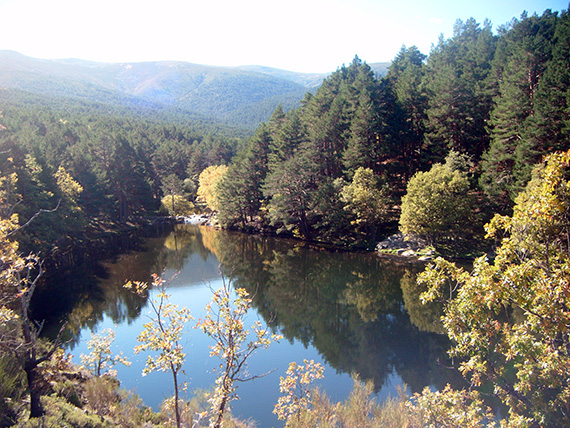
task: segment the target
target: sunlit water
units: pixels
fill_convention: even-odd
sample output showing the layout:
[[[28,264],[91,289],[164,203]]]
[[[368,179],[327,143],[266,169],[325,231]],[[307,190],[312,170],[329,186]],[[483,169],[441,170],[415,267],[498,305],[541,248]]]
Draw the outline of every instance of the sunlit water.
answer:
[[[352,372],[374,383],[379,401],[396,394],[405,383],[411,393],[428,386],[438,388],[457,379],[455,374],[437,362],[445,359],[447,344],[443,336],[421,330],[438,330],[434,320],[440,315],[415,303],[419,293],[413,280],[418,266],[390,264],[373,254],[335,253],[307,248],[298,242],[234,234],[196,226],[182,226],[164,238],[149,240],[146,251],[132,252],[105,266],[107,277],[77,293],[77,302],[67,315],[71,326],[68,349],[78,364],[80,355],[88,353],[87,343],[92,333],[111,328],[117,333],[113,351],[123,353],[132,363],[131,367],[115,366],[122,387],[135,392],[149,406],[158,409],[162,400],[173,394],[171,373],[153,373],[142,377],[147,353],[134,354],[138,336],[150,313],[148,302],[123,289],[121,284],[130,279],[150,281],[150,273],[162,272],[164,278],[171,278],[168,291],[172,302],[190,309],[195,320],[204,316],[204,309],[213,292],[222,285],[221,270],[234,285],[245,287],[254,297],[254,306],[248,314],[247,326],[259,319],[264,324],[268,321],[276,332],[286,336],[278,343],[273,343],[268,350],[260,349],[249,359],[248,370],[251,375],[270,374],[238,385],[239,400],[231,403],[232,413],[238,418],[255,420],[259,427],[283,426],[272,411],[279,396],[279,377],[283,376],[291,361],[315,360],[325,365],[325,378],[317,383],[334,401],[345,400],[353,386]],[[187,397],[199,389],[212,389],[219,360],[209,356],[210,339],[200,330],[194,328],[193,321],[184,337],[184,349],[187,355],[182,378],[188,385]]]

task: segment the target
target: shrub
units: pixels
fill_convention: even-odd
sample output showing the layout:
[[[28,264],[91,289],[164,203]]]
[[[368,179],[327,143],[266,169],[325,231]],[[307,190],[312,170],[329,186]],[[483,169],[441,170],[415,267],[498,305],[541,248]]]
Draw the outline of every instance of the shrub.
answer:
[[[436,164],[429,171],[416,173],[409,181],[406,195],[402,198],[400,224],[400,230],[405,234],[415,234],[424,236],[432,242],[436,242],[463,237],[471,227],[472,199],[469,193],[469,181],[466,173],[452,169],[446,165]]]
[[[15,359],[7,355],[0,355],[0,427],[4,427],[11,426],[16,420],[19,409],[17,404],[25,393],[25,380],[21,368]]]
[[[98,414],[102,416],[110,414],[111,408],[117,405],[119,401],[119,396],[117,392],[119,383],[116,379],[106,376],[90,378],[85,384],[84,396],[87,402],[88,407]]]

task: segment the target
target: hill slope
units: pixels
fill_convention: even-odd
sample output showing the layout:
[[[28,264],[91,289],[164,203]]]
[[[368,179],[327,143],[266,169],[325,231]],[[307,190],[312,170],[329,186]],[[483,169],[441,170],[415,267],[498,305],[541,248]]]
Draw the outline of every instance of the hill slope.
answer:
[[[82,98],[95,102],[133,107],[170,108],[211,118],[217,122],[254,129],[261,121],[267,120],[279,103],[286,109],[296,107],[307,91],[315,91],[328,74],[299,73],[262,66],[218,67],[171,61],[132,63],[102,63],[73,59],[47,60],[28,57],[12,51],[0,51],[0,88],[18,89],[37,94],[61,97]],[[385,75],[388,63],[369,64],[378,75]]]
[[[216,120],[232,124],[253,127],[267,118],[280,102],[286,110],[296,105],[308,90],[316,88],[326,76],[322,74],[302,74],[256,66],[246,67],[214,67],[181,62],[151,62],[116,64],[92,62],[72,59],[60,60],[47,60],[31,58],[12,51],[0,51],[0,87],[23,90],[42,95],[88,98],[92,101],[121,105],[172,108],[211,117]]]

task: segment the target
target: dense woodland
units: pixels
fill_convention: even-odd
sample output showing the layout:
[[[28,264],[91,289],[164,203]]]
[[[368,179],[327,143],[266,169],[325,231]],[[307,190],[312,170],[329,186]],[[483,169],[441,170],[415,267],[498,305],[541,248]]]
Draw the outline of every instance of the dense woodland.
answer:
[[[541,16],[521,17],[504,26],[494,36],[490,23],[479,24],[472,19],[456,22],[453,37],[440,40],[427,57],[415,47],[403,47],[382,79],[357,57],[328,77],[314,94],[308,93],[299,108],[286,111],[279,107],[268,122],[260,125],[246,144],[243,132],[201,122],[185,123],[183,119],[143,108],[132,109],[65,98],[46,98],[12,90],[2,90],[1,170],[6,177],[16,173],[6,206],[15,208],[23,225],[38,211],[53,209],[61,199],[61,208],[34,221],[23,234],[22,242],[51,245],[58,239],[84,231],[89,222],[105,221],[122,223],[157,211],[162,197],[191,202],[182,205],[187,210],[204,203],[216,210],[221,226],[288,233],[302,238],[351,245],[371,245],[397,228],[401,201],[415,172],[427,172],[438,163],[447,165],[465,183],[456,190],[456,210],[443,209],[442,213],[460,212],[453,218],[426,221],[415,214],[401,226],[404,230],[423,234],[436,242],[478,238],[484,224],[494,212],[508,213],[516,196],[530,179],[532,168],[545,154],[568,147],[568,59],[569,51],[568,16],[547,11]],[[208,175],[220,176],[198,194],[199,176],[209,166]],[[444,173],[433,171],[427,181],[447,180]],[[63,175],[78,185],[75,190],[65,189]]]
[[[179,182],[191,194],[196,194],[195,183],[200,172],[206,167],[229,162],[238,149],[243,132],[195,121],[191,126],[175,116],[162,117],[146,109],[135,110],[106,105],[86,103],[68,99],[42,98],[17,91],[4,90],[2,94],[1,169],[3,176],[3,207],[18,214],[20,223],[25,225],[37,212],[58,209],[53,212],[44,212],[22,231],[20,242],[24,250],[44,250],[63,245],[67,239],[107,229],[115,230],[128,222],[137,223],[142,217],[157,215],[167,176],[187,178],[186,183]]]
[[[568,297],[569,239],[568,154],[545,156],[570,150],[570,15],[547,10],[540,16],[521,16],[493,33],[490,22],[457,21],[452,38],[441,38],[427,56],[414,47],[403,47],[382,78],[358,57],[329,76],[315,92],[307,94],[298,109],[278,109],[249,136],[238,130],[197,122],[190,124],[175,115],[153,113],[148,107],[126,108],[61,97],[40,97],[21,91],[0,89],[0,224],[2,281],[15,288],[0,295],[2,328],[9,332],[11,307],[18,298],[30,296],[36,283],[31,279],[41,264],[21,254],[44,253],[132,225],[159,214],[189,214],[197,210],[213,211],[221,227],[287,234],[301,239],[368,248],[395,230],[423,236],[439,250],[466,253],[487,233],[497,245],[495,264],[479,258],[470,274],[440,259],[419,278],[428,290],[423,300],[439,300],[444,306],[443,325],[454,344],[451,354],[462,360],[460,369],[477,387],[483,378],[492,381],[495,393],[509,408],[509,426],[569,426],[569,372]],[[419,406],[420,419],[441,421],[457,409],[478,422],[468,426],[491,425],[491,420],[472,391],[446,391],[440,398],[427,391],[406,409]],[[16,346],[14,355],[31,348],[24,360],[32,406],[41,402],[33,386],[38,366],[55,355],[55,347],[38,354],[25,299],[20,317],[25,347]],[[9,349],[20,336],[16,334],[1,344]]]
[[[500,28],[495,36],[489,23],[479,24],[472,19],[456,23],[453,38],[440,40],[427,57],[414,47],[403,47],[391,65],[385,78],[377,79],[369,67],[358,58],[326,79],[316,93],[307,95],[300,108],[286,113],[278,109],[269,122],[258,128],[247,149],[234,160],[219,188],[220,220],[226,226],[245,225],[258,215],[266,223],[305,238],[347,243],[364,242],[374,243],[386,229],[387,223],[398,219],[398,207],[411,177],[419,171],[428,172],[438,163],[446,164],[467,182],[458,189],[453,209],[462,204],[470,208],[451,218],[457,210],[444,207],[441,213],[450,217],[436,226],[433,219],[412,219],[404,225],[405,230],[443,239],[441,230],[450,238],[474,238],[493,212],[509,213],[516,196],[530,179],[532,167],[548,153],[568,148],[569,117],[568,102],[570,77],[568,67],[570,35],[567,13],[560,15],[547,11],[541,16],[524,16]],[[428,181],[450,179],[433,170]]]

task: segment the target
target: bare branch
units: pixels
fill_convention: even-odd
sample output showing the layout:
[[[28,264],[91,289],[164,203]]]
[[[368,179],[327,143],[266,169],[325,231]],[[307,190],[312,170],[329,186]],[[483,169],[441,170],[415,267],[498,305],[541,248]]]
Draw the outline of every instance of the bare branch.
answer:
[[[260,378],[262,378],[273,373],[278,369],[275,368],[265,373],[258,375],[254,375],[247,378],[236,378],[233,380],[240,382],[246,382]]]
[[[41,209],[32,216],[25,224],[10,232],[6,235],[8,237],[23,229],[33,222],[37,217],[43,213],[52,213],[58,210],[59,207],[61,202],[61,198],[57,204],[55,208],[51,209],[52,210]]]

